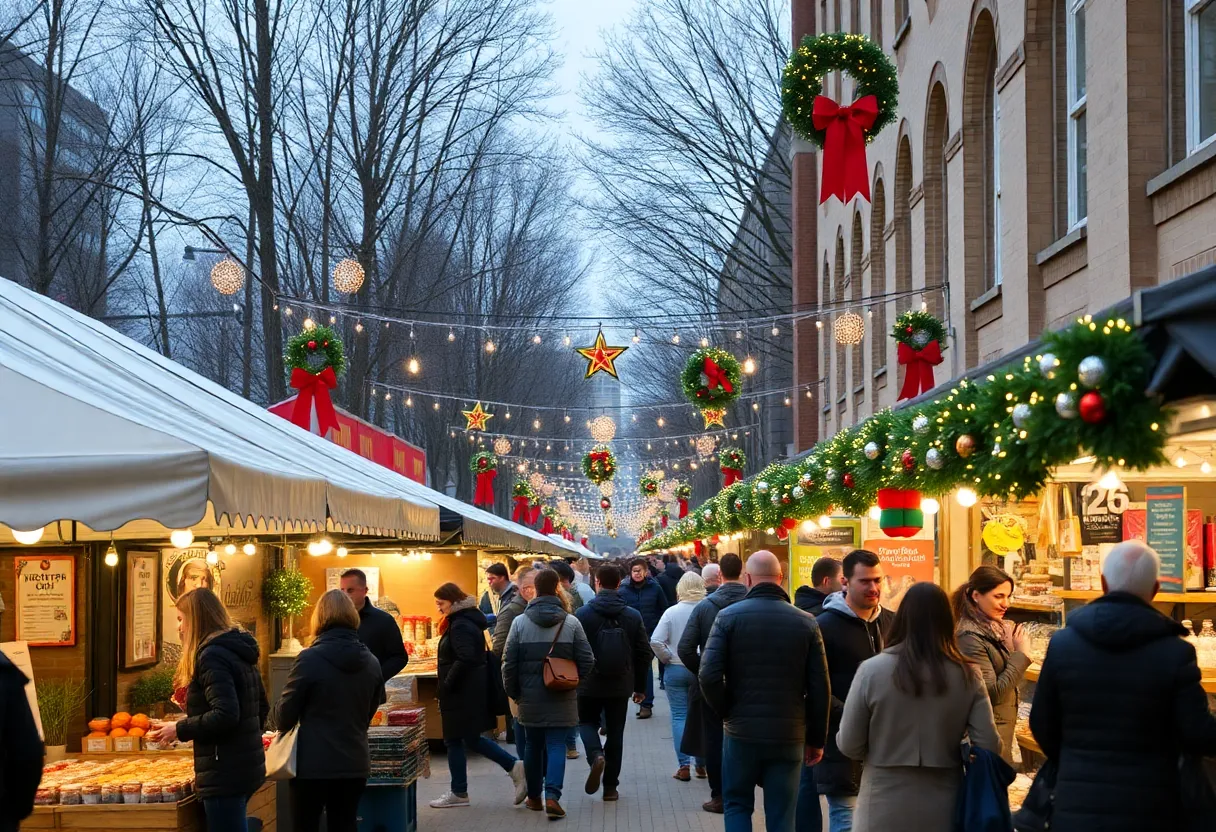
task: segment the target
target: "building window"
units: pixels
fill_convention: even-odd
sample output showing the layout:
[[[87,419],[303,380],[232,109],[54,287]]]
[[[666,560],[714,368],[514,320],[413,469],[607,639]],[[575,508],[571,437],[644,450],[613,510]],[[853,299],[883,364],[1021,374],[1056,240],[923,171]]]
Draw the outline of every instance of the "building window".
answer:
[[[1186,27],[1186,77],[1188,152],[1192,152],[1207,145],[1216,134],[1216,0],[1186,0],[1187,6]]]
[[[870,11],[870,20],[871,40],[881,47],[884,47],[883,36],[882,20],[883,14],[883,0],[871,0]]]
[[[894,16],[896,33],[897,35],[900,29],[910,16],[909,0],[895,0],[894,5]]]
[[[1066,51],[1068,112],[1067,135],[1068,194],[1068,210],[1069,228],[1075,227],[1084,221],[1087,216],[1087,186],[1086,59],[1085,0],[1068,0],[1066,23]]]
[[[995,47],[992,51],[992,70],[988,75],[989,94],[991,105],[991,129],[990,140],[992,167],[991,172],[992,185],[991,195],[992,224],[991,233],[992,237],[991,250],[991,285],[996,286],[1002,283],[1001,254],[1001,187],[1000,164],[1000,110],[999,97],[995,85],[996,55]]]

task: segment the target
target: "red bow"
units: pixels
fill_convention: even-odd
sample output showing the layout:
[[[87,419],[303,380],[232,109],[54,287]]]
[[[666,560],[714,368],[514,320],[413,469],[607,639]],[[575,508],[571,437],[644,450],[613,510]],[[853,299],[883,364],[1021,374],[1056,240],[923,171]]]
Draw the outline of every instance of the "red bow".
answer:
[[[921,393],[931,391],[935,385],[933,367],[943,362],[939,341],[933,339],[920,351],[905,342],[898,343],[897,354],[898,363],[906,367],[905,378],[898,400],[912,399]]]
[[[689,507],[689,500],[680,498],[678,501],[678,519],[682,519],[687,516]]]
[[[669,519],[667,515],[661,515],[660,521],[661,523],[661,528],[666,529],[668,525]]]
[[[832,196],[837,196],[842,203],[846,203],[858,193],[869,202],[870,196],[868,167],[866,155],[864,131],[872,127],[878,114],[878,103],[875,95],[863,96],[851,105],[842,107],[830,98],[820,95],[813,102],[812,120],[816,129],[826,131],[823,153],[823,167],[820,203],[824,203]]]
[[[512,519],[515,523],[527,522],[529,510],[529,497],[525,496],[517,496],[514,498],[515,504]]]
[[[694,545],[694,553],[699,557],[703,552],[703,545],[701,540],[698,539],[693,541]]]
[[[551,516],[546,515],[541,529],[541,533],[547,535],[554,533],[554,526]]]
[[[587,546],[588,542],[588,538],[584,535],[580,540],[580,545],[582,545],[585,549]]]
[[[319,373],[314,374],[302,368],[293,369],[290,380],[290,386],[299,391],[292,413],[292,422],[306,430],[311,430],[311,415],[314,403],[316,408],[318,427],[321,436],[326,436],[330,427],[338,431],[339,425],[329,391],[336,388],[337,380],[333,367],[328,367]]]
[[[729,393],[733,392],[733,388],[726,373],[720,368],[712,358],[706,357],[704,361],[704,373],[707,379],[707,388],[712,391],[719,386],[725,393]]]
[[[539,503],[535,503],[531,506],[527,521],[529,525],[535,525],[538,521],[541,511],[541,506]]]
[[[474,498],[474,505],[485,505],[492,506],[494,501],[493,483],[496,475],[496,470],[489,470],[481,471],[476,474],[476,486]]]
[[[722,469],[724,477],[724,487],[727,487],[742,479],[742,470],[734,468],[724,467]]]

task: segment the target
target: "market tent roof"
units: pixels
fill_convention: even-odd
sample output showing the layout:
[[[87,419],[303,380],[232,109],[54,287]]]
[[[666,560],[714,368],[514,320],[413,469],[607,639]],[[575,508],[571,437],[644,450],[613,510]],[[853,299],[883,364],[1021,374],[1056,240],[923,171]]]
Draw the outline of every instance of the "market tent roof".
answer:
[[[186,528],[203,519],[210,503],[218,519],[274,522],[286,528],[308,527],[395,534],[430,540],[439,539],[439,506],[404,485],[408,479],[305,431],[101,324],[0,277],[0,393],[0,521],[14,529],[38,528],[58,520],[76,520],[103,532],[136,520],[153,520],[169,528]]]
[[[1216,393],[1216,267],[1209,267],[1186,277],[1139,292],[1118,308],[1131,308],[1125,316],[1142,329],[1144,340],[1158,360],[1147,392],[1162,395],[1166,401],[1176,401],[1196,396],[1209,396]]]
[[[564,547],[555,545],[554,541],[540,532],[465,503],[440,492],[407,479],[405,487],[410,490],[424,492],[425,498],[438,504],[441,509],[441,524],[444,530],[458,528],[462,542],[487,548],[509,549],[520,552],[534,552],[555,555],[565,555]]]

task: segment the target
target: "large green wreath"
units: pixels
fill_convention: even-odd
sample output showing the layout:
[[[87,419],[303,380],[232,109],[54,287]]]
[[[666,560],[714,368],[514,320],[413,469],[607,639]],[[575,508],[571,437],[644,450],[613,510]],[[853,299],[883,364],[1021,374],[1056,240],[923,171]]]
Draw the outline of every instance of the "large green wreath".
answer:
[[[469,468],[472,473],[477,474],[492,471],[496,471],[498,464],[498,458],[494,453],[487,451],[479,451],[470,458]]]
[[[329,326],[315,326],[301,332],[289,339],[284,355],[285,364],[289,373],[298,368],[313,374],[317,374],[331,367],[336,375],[341,377],[345,364],[343,343]],[[323,360],[316,361],[317,356]]]
[[[739,397],[742,379],[742,371],[738,360],[728,351],[715,347],[707,347],[698,350],[692,354],[686,363],[681,379],[683,391],[688,400],[700,409],[726,407]],[[729,393],[721,383],[709,386],[705,373],[705,365],[706,359],[712,360],[724,375],[731,389]]]
[[[865,133],[867,143],[896,118],[898,101],[898,74],[895,66],[879,45],[864,35],[837,32],[804,37],[787,62],[782,78],[782,104],[785,117],[798,134],[822,148],[826,139],[826,131],[817,129],[812,118],[814,99],[822,93],[822,77],[829,72],[842,71],[856,81],[854,100],[873,94],[878,100],[878,114],[873,124]],[[837,102],[843,106],[849,102]]]
[[[584,475],[591,481],[597,484],[612,480],[615,474],[616,466],[615,456],[607,445],[595,445],[583,458],[582,463]]]
[[[917,350],[923,349],[927,344],[935,340],[939,342],[939,347],[944,352],[947,348],[946,330],[942,321],[926,311],[910,310],[898,316],[893,326],[891,334],[897,343],[903,343]]]
[[[513,497],[522,497],[530,499],[534,496],[534,490],[528,480],[524,478],[517,478],[513,485]]]
[[[660,483],[659,478],[649,472],[642,475],[639,479],[639,492],[643,497],[650,498],[654,498],[659,496]]]

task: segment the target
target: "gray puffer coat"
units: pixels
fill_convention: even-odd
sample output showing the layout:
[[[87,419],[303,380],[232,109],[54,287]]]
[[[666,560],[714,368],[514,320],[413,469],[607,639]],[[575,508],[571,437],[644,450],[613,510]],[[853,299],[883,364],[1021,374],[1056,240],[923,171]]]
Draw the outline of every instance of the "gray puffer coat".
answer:
[[[565,728],[578,725],[577,690],[555,691],[545,687],[543,677],[544,661],[547,655],[575,661],[581,678],[586,678],[594,668],[594,654],[580,622],[574,615],[566,613],[556,596],[540,596],[530,602],[524,613],[515,618],[508,635],[502,663],[503,682],[506,694],[518,704],[518,722],[527,727]]]
[[[980,671],[993,708],[995,723],[1002,742],[1002,755],[1006,761],[1012,763],[1013,738],[1018,711],[1018,688],[1030,664],[1029,656],[1019,651],[1012,651],[990,631],[965,617],[958,625],[957,639],[961,651]]]

